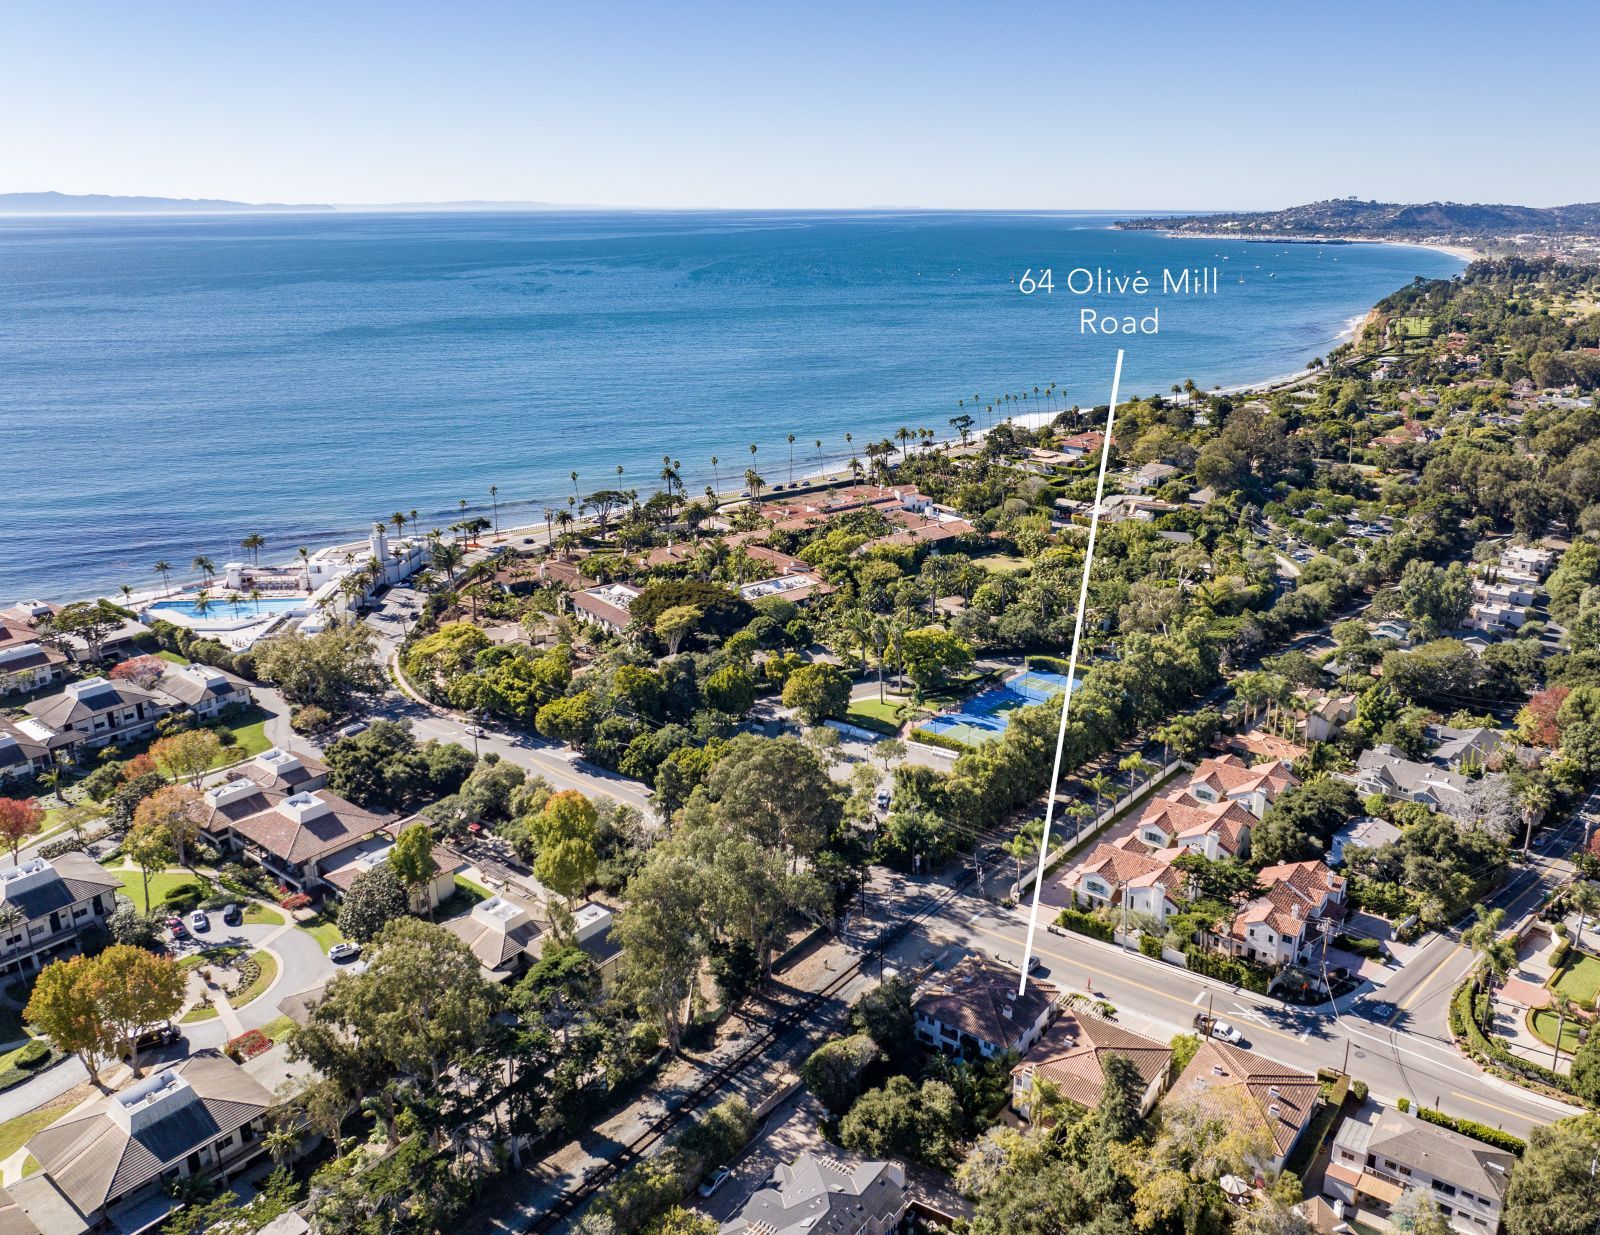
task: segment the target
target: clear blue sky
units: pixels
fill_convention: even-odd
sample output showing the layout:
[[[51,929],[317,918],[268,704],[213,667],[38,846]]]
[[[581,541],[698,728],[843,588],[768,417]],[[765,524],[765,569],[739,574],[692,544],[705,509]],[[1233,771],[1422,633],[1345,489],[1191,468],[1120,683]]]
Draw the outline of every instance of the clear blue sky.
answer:
[[[1529,5],[1400,2],[1331,4],[1200,2],[835,3],[831,0],[656,3],[345,0],[179,3],[162,0],[12,0],[0,28],[0,191],[97,192],[315,202],[506,199],[675,207],[815,207],[891,205],[988,208],[1263,207],[1349,194],[1391,200],[1490,200],[1542,205],[1600,198],[1594,131],[1600,4],[1567,0]]]

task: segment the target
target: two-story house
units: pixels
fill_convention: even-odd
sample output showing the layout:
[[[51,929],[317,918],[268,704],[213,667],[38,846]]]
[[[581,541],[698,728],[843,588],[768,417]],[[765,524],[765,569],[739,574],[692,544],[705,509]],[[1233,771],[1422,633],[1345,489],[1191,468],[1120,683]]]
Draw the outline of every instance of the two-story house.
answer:
[[[869,1161],[832,1151],[825,1155],[806,1150],[790,1163],[779,1163],[767,1185],[753,1193],[731,1220],[720,1225],[719,1235],[887,1235],[898,1230],[913,1202],[903,1166],[896,1161]]]
[[[26,780],[72,758],[74,748],[81,742],[81,736],[71,731],[59,734],[32,717],[16,721],[0,716],[0,783],[10,780]]]
[[[1024,992],[1018,993],[1019,977],[1018,971],[978,956],[968,956],[946,973],[931,978],[918,993],[913,1003],[915,1034],[918,1039],[945,1052],[966,1057],[988,1057],[1009,1051],[1025,1054],[1039,1038],[1056,1013],[1060,990],[1051,983],[1031,978]]]
[[[1242,855],[1247,852],[1250,833],[1257,820],[1246,804],[1267,790],[1244,788],[1246,802],[1238,802],[1224,795],[1208,801],[1207,796],[1221,794],[1220,778],[1213,776],[1211,780],[1193,781],[1180,794],[1157,797],[1146,804],[1135,823],[1133,834],[1139,841],[1155,850],[1177,848],[1201,854],[1211,860]]]
[[[1513,1155],[1455,1131],[1432,1124],[1415,1116],[1369,1102],[1342,1121],[1333,1141],[1323,1189],[1327,1195],[1384,1219],[1410,1194],[1420,1193],[1432,1199],[1453,1230],[1471,1235],[1490,1235],[1499,1229],[1510,1175],[1517,1162]]]
[[[212,718],[230,705],[248,706],[252,701],[249,684],[241,677],[212,666],[193,663],[185,665],[169,665],[154,687],[202,719]]]
[[[1341,774],[1343,779],[1351,781],[1362,795],[1378,794],[1395,799],[1419,802],[1459,818],[1469,818],[1472,810],[1470,794],[1472,782],[1465,776],[1433,764],[1413,761],[1392,745],[1382,744],[1360,753],[1353,774]]]
[[[288,887],[309,893],[324,886],[323,872],[338,864],[339,856],[380,831],[386,821],[327,790],[267,788],[245,775],[239,775],[202,793],[201,827],[218,843],[242,853]]]
[[[1171,864],[1174,858],[1190,850],[1177,847],[1151,852],[1141,837],[1130,836],[1113,843],[1100,842],[1085,858],[1046,886],[1049,904],[1095,909],[1120,909],[1125,905],[1129,913],[1144,913],[1164,923],[1169,915],[1177,911],[1177,903],[1187,884],[1187,877]]]
[[[1199,763],[1178,791],[1179,800],[1187,798],[1207,807],[1224,802],[1236,802],[1245,807],[1255,819],[1259,820],[1279,794],[1300,782],[1288,764],[1278,758],[1250,764],[1232,753],[1208,758]]]
[[[26,1148],[40,1170],[8,1186],[18,1207],[39,1231],[59,1235],[86,1235],[89,1231],[151,1231],[178,1203],[166,1190],[174,1180],[203,1176],[225,1183],[263,1155],[270,1092],[243,1069],[215,1051],[204,1051],[123,1089],[77,1107],[30,1138]]]
[[[24,711],[56,733],[74,732],[81,735],[83,746],[93,748],[145,738],[154,733],[156,722],[172,710],[173,702],[163,693],[143,688],[130,681],[112,681],[100,675],[68,683],[60,693],[27,703]]]
[[[1170,1046],[1134,1032],[1087,1011],[1066,1008],[1012,1072],[1012,1107],[1021,1118],[1030,1119],[1035,1082],[1042,1079],[1054,1085],[1065,1099],[1089,1111],[1098,1109],[1104,1090],[1106,1060],[1114,1053],[1133,1062],[1142,1083],[1138,1108],[1141,1115],[1149,1113],[1165,1087],[1172,1058]]]
[[[1213,946],[1256,963],[1278,968],[1308,961],[1323,937],[1324,921],[1335,927],[1343,918],[1346,904],[1346,879],[1331,872],[1322,861],[1307,861],[1263,867],[1257,877],[1265,891],[1238,910],[1226,934],[1207,937]]]
[[[0,696],[36,691],[64,678],[68,658],[65,653],[46,643],[28,626],[18,621],[0,618]]]
[[[32,973],[59,955],[78,951],[85,930],[102,925],[115,909],[115,892],[121,884],[86,854],[71,851],[48,860],[36,856],[0,871],[0,912],[10,923],[0,926],[0,973]]]
[[[1187,1106],[1199,1109],[1206,1118],[1228,1123],[1249,1119],[1270,1136],[1275,1153],[1268,1165],[1278,1171],[1309,1126],[1322,1099],[1319,1079],[1236,1046],[1206,1039],[1163,1100],[1163,1110]]]

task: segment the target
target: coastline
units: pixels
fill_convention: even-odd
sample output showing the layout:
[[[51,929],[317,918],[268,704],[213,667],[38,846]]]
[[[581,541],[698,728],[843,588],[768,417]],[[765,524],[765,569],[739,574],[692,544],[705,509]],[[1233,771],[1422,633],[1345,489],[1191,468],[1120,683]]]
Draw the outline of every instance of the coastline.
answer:
[[[1171,238],[1252,243],[1385,245],[1416,248],[1444,253],[1468,263],[1486,259],[1488,255],[1480,250],[1470,247],[1439,242],[1406,240],[1344,235],[1304,236],[1215,232],[1161,231],[1162,235]]]

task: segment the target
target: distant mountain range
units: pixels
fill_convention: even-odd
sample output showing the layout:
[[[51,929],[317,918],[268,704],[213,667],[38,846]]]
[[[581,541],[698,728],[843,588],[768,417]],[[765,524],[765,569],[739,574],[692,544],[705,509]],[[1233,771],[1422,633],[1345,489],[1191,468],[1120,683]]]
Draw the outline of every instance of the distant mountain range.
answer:
[[[78,195],[55,192],[0,193],[0,214],[160,214],[409,211],[509,211],[583,208],[536,202],[463,201],[380,204],[313,204],[251,203],[228,200],[92,194]]]
[[[1571,236],[1600,234],[1600,202],[1543,208],[1510,205],[1453,203],[1397,204],[1346,198],[1321,201],[1277,211],[1229,213],[1131,219],[1117,224],[1120,228],[1186,233],[1229,234],[1298,238],[1421,239],[1448,237],[1506,239],[1520,235]]]

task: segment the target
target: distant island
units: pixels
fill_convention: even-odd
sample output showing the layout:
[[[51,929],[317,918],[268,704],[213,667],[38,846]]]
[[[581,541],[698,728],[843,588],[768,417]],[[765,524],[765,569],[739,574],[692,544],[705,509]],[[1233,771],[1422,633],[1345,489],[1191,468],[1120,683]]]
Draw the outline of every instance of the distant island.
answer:
[[[1538,247],[1563,249],[1591,247],[1600,236],[1600,202],[1542,208],[1511,205],[1441,202],[1402,204],[1344,198],[1320,201],[1276,211],[1225,212],[1174,217],[1149,217],[1119,221],[1117,228],[1195,235],[1237,236],[1248,239],[1362,240],[1460,244],[1487,249]]]
[[[530,201],[476,201],[418,202],[379,204],[318,204],[252,203],[223,199],[87,194],[70,194],[49,191],[0,193],[0,214],[48,215],[67,214],[189,214],[240,213],[427,212],[517,211],[573,209],[582,207]]]

